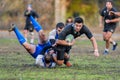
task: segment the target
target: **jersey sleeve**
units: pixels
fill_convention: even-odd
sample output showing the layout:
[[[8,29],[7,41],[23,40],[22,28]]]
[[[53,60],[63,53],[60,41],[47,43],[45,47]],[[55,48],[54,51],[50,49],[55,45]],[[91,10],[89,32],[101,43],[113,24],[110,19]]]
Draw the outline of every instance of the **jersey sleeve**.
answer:
[[[55,29],[53,30],[49,33],[48,39],[55,39],[56,34],[56,30]]]
[[[60,40],[65,40],[65,39],[68,33],[69,34],[71,31],[72,26],[70,25],[68,25],[68,27],[67,25],[59,35],[58,38]]]
[[[84,25],[83,30],[86,36],[90,39],[94,36],[93,35],[89,29],[85,26]]]
[[[104,16],[104,10],[106,9],[102,9],[100,12],[100,14],[103,18]]]
[[[34,11],[32,11],[33,17],[35,18],[39,18],[39,15]]]

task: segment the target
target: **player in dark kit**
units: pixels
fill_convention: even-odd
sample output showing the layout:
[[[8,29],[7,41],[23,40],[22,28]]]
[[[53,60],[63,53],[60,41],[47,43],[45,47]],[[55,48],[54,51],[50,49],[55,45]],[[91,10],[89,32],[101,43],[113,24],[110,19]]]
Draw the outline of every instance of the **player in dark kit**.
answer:
[[[26,20],[25,24],[26,22],[24,29],[24,35],[27,42],[28,33],[29,31],[31,36],[30,43],[33,44],[34,42],[34,28],[32,24],[32,23],[27,15],[28,12],[32,14],[30,15],[34,16],[32,17],[37,20],[39,16],[38,15],[35,11],[32,10],[32,6],[29,4],[26,11],[24,13],[25,18],[26,16]]]
[[[57,62],[55,62],[59,65],[62,65],[64,62],[64,54],[67,46],[72,46],[74,44],[74,40],[70,43],[68,43],[65,39],[67,35],[71,34],[75,37],[73,38],[76,38],[82,35],[83,34],[85,34],[90,40],[94,48],[94,54],[95,56],[99,56],[98,49],[97,45],[96,40],[93,36],[91,32],[83,23],[83,19],[80,17],[76,17],[73,24],[71,24],[65,27],[60,34],[59,33],[58,39],[56,43],[57,43],[57,48],[56,46],[57,50]]]
[[[113,50],[115,50],[117,46],[117,43],[111,38],[113,33],[114,33],[114,32],[116,28],[118,20],[119,22],[118,16],[117,16],[113,14],[112,15],[110,11],[112,11],[116,12],[117,11],[114,7],[113,9],[112,2],[113,1],[109,0],[106,2],[106,7],[102,9],[101,14],[100,26],[102,26],[103,22],[104,22],[103,36],[103,38],[106,43],[106,47],[103,53],[104,54],[108,54],[109,52],[110,43],[114,44],[113,45],[112,51]]]

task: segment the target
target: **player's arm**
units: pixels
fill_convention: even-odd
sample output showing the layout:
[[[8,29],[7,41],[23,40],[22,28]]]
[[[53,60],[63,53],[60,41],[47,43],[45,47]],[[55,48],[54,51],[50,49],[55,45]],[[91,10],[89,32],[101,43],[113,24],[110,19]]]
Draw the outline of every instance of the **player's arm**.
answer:
[[[103,18],[101,15],[99,22],[100,20],[99,25],[99,27],[103,27],[104,16]]]
[[[114,14],[118,16],[120,16],[120,12],[115,12]]]
[[[90,40],[92,43],[94,50],[94,55],[98,57],[99,56],[97,43],[95,38],[93,37],[91,37]]]
[[[57,42],[55,42],[59,45],[70,46],[72,46],[73,45],[75,41],[73,40],[72,42],[68,42],[65,40],[57,40]]]
[[[58,41],[57,39],[56,44],[61,45],[68,46],[72,46],[74,44],[74,40],[70,42],[67,42],[65,39],[67,35],[67,33],[69,33],[70,32],[72,28],[71,29],[71,25],[67,26],[66,26],[59,35],[58,37]]]
[[[119,22],[120,18],[114,18],[116,19],[108,20],[110,19],[104,21],[107,23],[110,23]]]
[[[94,49],[94,55],[98,57],[99,55],[98,48],[96,40],[89,29],[85,26],[84,29],[83,29],[85,34],[90,40]]]
[[[39,15],[34,11],[33,10],[34,17],[35,15],[35,20],[37,21],[39,17]]]
[[[110,14],[114,14],[115,15],[120,16],[120,12],[118,12],[110,11]]]

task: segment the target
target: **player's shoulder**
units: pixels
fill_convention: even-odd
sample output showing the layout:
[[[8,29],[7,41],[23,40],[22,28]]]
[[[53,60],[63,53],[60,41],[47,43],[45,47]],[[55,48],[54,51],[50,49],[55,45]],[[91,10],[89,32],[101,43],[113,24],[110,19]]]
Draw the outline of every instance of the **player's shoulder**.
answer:
[[[117,12],[117,10],[114,6],[111,10],[115,12]]]
[[[56,33],[56,29],[54,29],[50,31],[49,34],[55,34]]]

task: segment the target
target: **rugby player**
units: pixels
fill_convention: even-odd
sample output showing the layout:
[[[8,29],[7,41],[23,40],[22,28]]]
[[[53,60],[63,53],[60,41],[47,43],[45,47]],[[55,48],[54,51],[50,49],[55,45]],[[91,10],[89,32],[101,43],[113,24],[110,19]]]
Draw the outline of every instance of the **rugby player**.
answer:
[[[117,46],[117,44],[112,38],[112,36],[116,28],[117,24],[117,23],[119,20],[118,16],[115,15],[110,13],[110,11],[118,12],[117,11],[114,7],[113,9],[113,2],[110,0],[108,0],[106,3],[106,7],[102,9],[101,14],[100,12],[101,17],[100,22],[100,26],[102,27],[104,21],[103,35],[103,38],[106,43],[104,52],[102,53],[105,54],[105,55],[109,53],[110,42],[113,46],[112,49],[112,50],[116,50]]]

